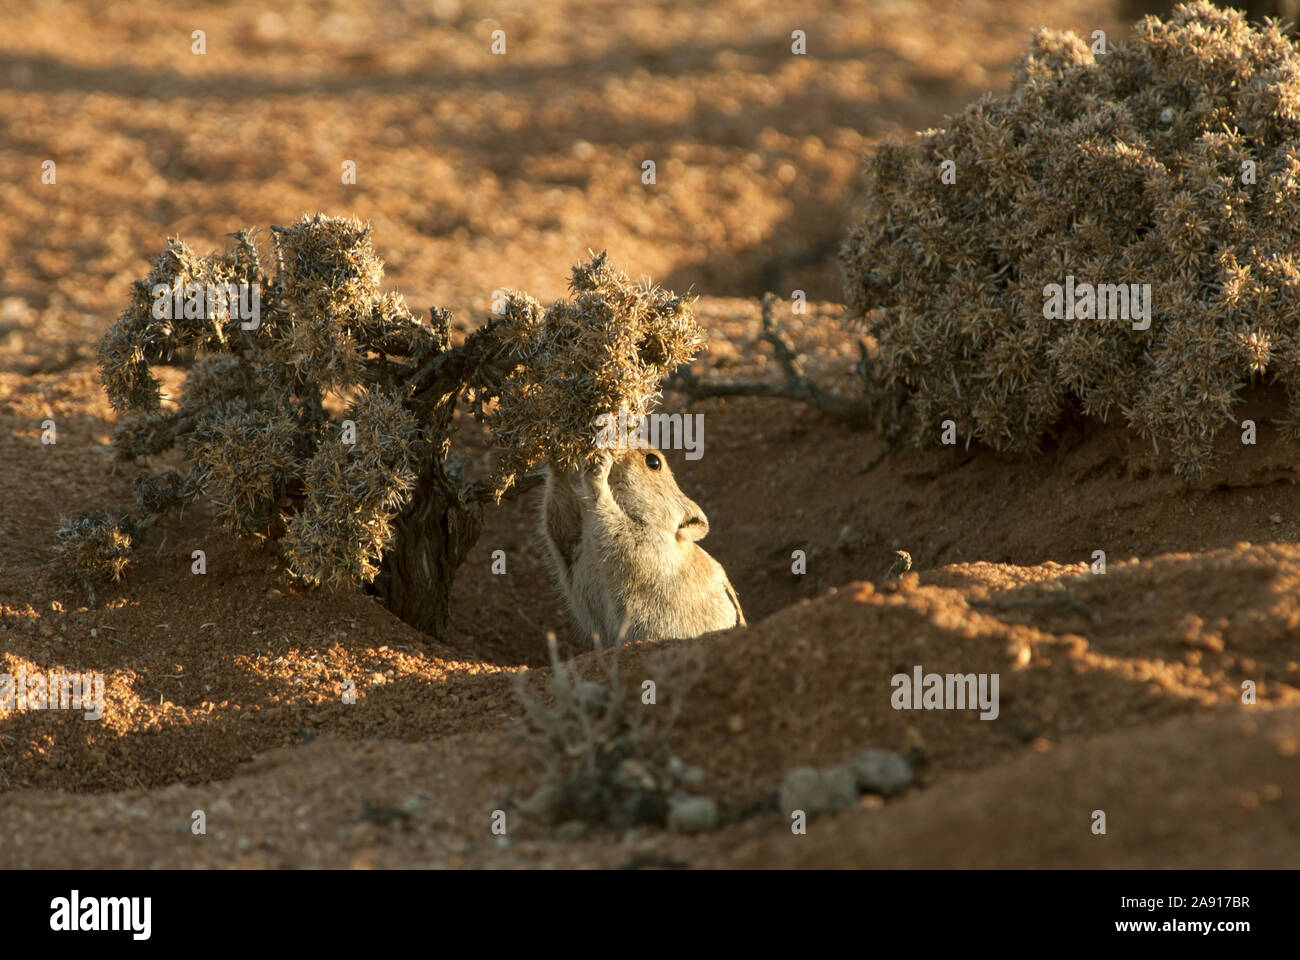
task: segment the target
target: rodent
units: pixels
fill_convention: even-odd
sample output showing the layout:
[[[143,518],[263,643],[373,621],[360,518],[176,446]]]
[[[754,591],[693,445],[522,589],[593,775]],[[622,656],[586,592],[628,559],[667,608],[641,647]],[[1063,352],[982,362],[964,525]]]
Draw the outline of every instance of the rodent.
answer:
[[[549,549],[552,571],[580,631],[606,645],[649,639],[680,639],[747,625],[736,593],[720,564],[695,542],[706,536],[710,526],[702,509],[679,489],[663,453],[645,444],[601,451],[596,465],[583,471],[566,471],[548,466],[540,529]]]

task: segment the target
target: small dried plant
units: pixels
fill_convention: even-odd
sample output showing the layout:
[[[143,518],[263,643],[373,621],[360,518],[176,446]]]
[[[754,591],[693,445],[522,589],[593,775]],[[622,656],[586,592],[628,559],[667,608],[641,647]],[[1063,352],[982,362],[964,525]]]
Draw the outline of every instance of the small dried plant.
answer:
[[[669,739],[700,666],[688,647],[675,647],[647,658],[644,666],[653,684],[655,703],[645,703],[642,688],[625,689],[619,672],[623,645],[597,649],[583,658],[594,665],[599,680],[584,680],[575,661],[561,661],[554,633],[546,635],[552,668],[542,696],[534,688],[528,670],[514,675],[516,697],[526,714],[515,736],[543,768],[539,783],[532,795],[518,806],[552,824],[576,820],[623,830],[642,823],[662,824],[666,819],[670,798],[679,790],[684,766],[670,755]]]

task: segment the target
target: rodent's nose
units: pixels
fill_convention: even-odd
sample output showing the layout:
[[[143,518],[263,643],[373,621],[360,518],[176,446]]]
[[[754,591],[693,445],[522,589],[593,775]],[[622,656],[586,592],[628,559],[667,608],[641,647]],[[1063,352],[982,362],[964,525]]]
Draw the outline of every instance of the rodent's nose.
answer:
[[[678,538],[692,541],[702,539],[707,533],[709,528],[707,520],[702,513],[691,513],[686,516],[679,526],[677,533]]]

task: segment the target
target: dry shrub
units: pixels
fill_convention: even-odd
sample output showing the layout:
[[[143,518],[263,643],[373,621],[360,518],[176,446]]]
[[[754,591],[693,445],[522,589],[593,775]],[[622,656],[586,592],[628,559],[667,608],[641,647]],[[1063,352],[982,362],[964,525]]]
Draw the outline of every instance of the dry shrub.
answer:
[[[955,420],[961,434],[1003,451],[1036,451],[1044,435],[1073,408],[1103,418],[1117,411],[1185,476],[1203,472],[1245,384],[1265,376],[1285,385],[1290,403],[1283,423],[1290,437],[1300,438],[1300,257],[1294,241],[1300,202],[1300,55],[1276,24],[1249,26],[1239,13],[1194,2],[1179,6],[1165,23],[1148,17],[1103,56],[1074,34],[1038,30],[1007,94],[986,96],[910,145],[884,144],[869,158],[866,214],[842,249],[848,303],[858,317],[879,308],[871,327],[880,347],[876,368],[881,387],[902,389],[915,438],[931,441],[945,418]],[[1121,320],[1044,318],[1044,286],[1064,283],[1067,275],[1092,284],[1152,284],[1152,323],[1144,332]],[[956,183],[942,183],[939,170],[946,159],[956,163]],[[1242,175],[1254,165],[1255,183]]]
[[[101,377],[119,419],[111,441],[120,460],[136,461],[178,447],[187,459],[186,471],[141,472],[132,485],[142,517],[113,518],[100,513],[59,527],[60,554],[70,567],[91,578],[119,578],[140,535],[160,516],[206,496],[223,527],[238,535],[279,543],[294,575],[309,583],[345,588],[372,583],[400,617],[435,634],[446,625],[453,573],[482,529],[482,503],[497,499],[535,465],[550,460],[573,464],[596,451],[595,419],[601,412],[649,411],[665,373],[691,358],[702,343],[687,300],[649,285],[637,286],[607,264],[604,253],[573,268],[573,298],[544,309],[524,293],[513,294],[503,315],[491,317],[458,346],[451,345],[451,313],[431,307],[428,323],[412,316],[399,293],[382,293],[383,267],[372,246],[369,226],[356,219],[314,215],[272,230],[276,273],[264,272],[252,235],[243,230],[229,250],[198,257],[181,240],[171,239],[99,345]],[[462,401],[489,427],[501,457],[491,481],[467,482],[450,464],[455,407]],[[191,285],[257,284],[261,322],[244,330],[245,317],[222,299],[197,298],[180,310],[156,310],[155,287],[185,293]],[[151,365],[170,362],[188,368],[183,390],[175,402],[164,403]],[[343,418],[355,425],[355,442],[326,417],[326,398],[347,406]]]

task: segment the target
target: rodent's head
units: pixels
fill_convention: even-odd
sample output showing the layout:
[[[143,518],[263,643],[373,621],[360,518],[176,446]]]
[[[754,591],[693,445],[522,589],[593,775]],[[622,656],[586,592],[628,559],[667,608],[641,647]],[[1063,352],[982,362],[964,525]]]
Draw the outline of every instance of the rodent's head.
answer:
[[[708,520],[700,507],[680,490],[663,453],[647,445],[637,445],[612,451],[613,458],[609,473],[609,484],[612,495],[629,518],[645,525],[652,530],[672,533],[680,541],[694,541],[702,539],[709,530]]]

